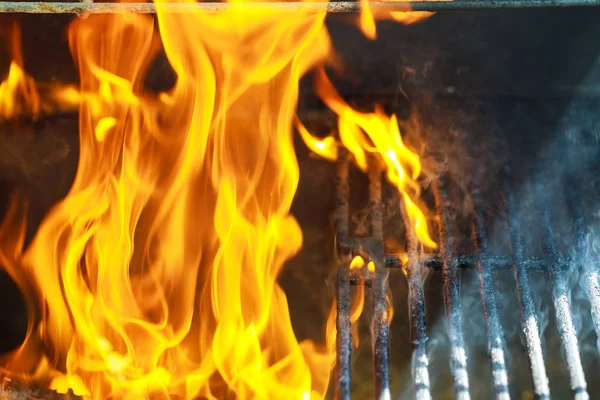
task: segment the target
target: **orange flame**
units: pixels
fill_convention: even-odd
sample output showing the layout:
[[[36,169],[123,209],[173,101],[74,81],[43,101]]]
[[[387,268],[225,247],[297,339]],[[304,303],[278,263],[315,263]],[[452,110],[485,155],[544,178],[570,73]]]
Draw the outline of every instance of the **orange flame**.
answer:
[[[364,310],[365,294],[365,288],[363,284],[354,285],[355,289],[351,298],[350,318],[352,338],[353,345],[358,348],[360,341],[358,330],[358,321]],[[364,259],[361,256],[357,255],[352,260],[349,267],[351,269],[360,269],[364,267],[365,263]],[[374,271],[374,264],[371,260],[367,265],[367,269],[370,273]]]
[[[48,98],[40,95],[34,81],[23,70],[16,27],[12,33],[13,64],[0,89],[0,116],[7,118],[27,112],[36,117],[49,98],[65,107],[79,107],[81,149],[77,175],[68,196],[46,216],[30,246],[23,251],[25,226],[19,200],[15,199],[0,229],[0,261],[20,287],[30,307],[28,336],[22,346],[2,359],[3,373],[41,382],[62,393],[70,390],[93,399],[134,399],[152,397],[317,399],[325,397],[335,357],[335,303],[328,318],[325,346],[295,339],[285,294],[276,281],[285,261],[294,255],[303,243],[300,228],[289,212],[300,174],[292,143],[292,131],[300,77],[330,54],[330,41],[324,25],[325,14],[307,10],[286,14],[264,4],[251,9],[230,8],[218,14],[199,11],[185,14],[171,13],[165,7],[166,0],[156,0],[159,35],[155,30],[153,18],[139,15],[97,15],[71,23],[68,40],[81,78],[79,89],[69,86],[49,86]],[[359,113],[341,99],[323,72],[316,85],[329,107],[339,115],[338,135],[361,169],[367,170],[367,153],[378,153],[387,166],[387,178],[399,188],[420,241],[433,248],[424,215],[414,201],[418,195],[419,157],[403,145],[394,115]],[[162,46],[177,79],[174,87],[154,96],[143,86],[147,71]],[[298,120],[296,127],[313,152],[333,161],[337,156],[338,145],[332,137],[315,140]],[[353,295],[351,314],[353,331],[364,307],[364,286]],[[366,270],[373,274],[374,264],[369,262]]]
[[[20,116],[24,116],[36,120],[42,112],[50,112],[56,110],[75,110],[79,103],[80,96],[78,90],[72,85],[66,85],[54,83],[39,83],[26,73],[23,66],[24,62],[21,47],[21,31],[18,23],[12,22],[9,27],[8,35],[10,39],[9,47],[12,58],[7,77],[0,84],[0,119],[5,120]]]
[[[12,58],[7,78],[0,83],[0,116],[4,119],[8,119],[25,112],[30,113],[34,118],[38,116],[40,109],[40,100],[34,79],[27,75],[23,69],[23,60],[20,43],[20,29],[18,24],[13,22],[10,27],[10,46]]]
[[[296,117],[295,123],[297,130],[309,149],[321,157],[331,161],[337,160],[338,152],[337,144],[333,135],[327,137],[322,139],[317,139],[311,135],[299,119]]]
[[[416,180],[422,171],[419,156],[404,145],[395,115],[387,116],[380,108],[376,108],[374,113],[362,113],[349,106],[337,92],[325,72],[324,68],[320,67],[317,71],[315,84],[316,92],[328,107],[338,115],[338,129],[341,142],[352,154],[356,163],[361,170],[366,171],[367,167],[367,152],[378,154],[385,164],[387,179],[398,188],[418,240],[424,245],[431,248],[438,247],[429,234],[426,218],[422,210],[418,207],[413,198],[420,195],[420,187]],[[315,139],[310,137],[309,142]],[[303,134],[303,139],[308,134]]]
[[[365,263],[362,257],[358,255],[357,254],[352,260],[349,267],[351,269],[359,269],[363,267]]]
[[[306,11],[282,13],[265,5],[251,10],[228,9],[219,14],[199,12],[183,14],[168,13],[162,0],[156,0],[160,38],[155,34],[153,18],[137,15],[96,15],[70,24],[69,43],[80,74],[80,91],[65,87],[53,93],[56,99],[80,106],[80,158],[77,175],[68,196],[47,215],[29,248],[21,256],[19,240],[11,247],[2,241],[4,258],[26,277],[17,281],[25,293],[28,286],[41,305],[41,320],[21,347],[3,365],[14,375],[50,380],[50,387],[64,393],[68,389],[91,398],[144,398],[148,396],[216,399],[234,395],[238,398],[324,398],[333,364],[332,326],[329,321],[326,347],[308,341],[298,342],[292,329],[286,297],[276,280],[284,262],[297,252],[303,242],[300,228],[289,212],[300,176],[291,138],[300,77],[330,52],[330,41],[324,25],[325,14]],[[155,97],[146,91],[143,84],[146,72],[161,44],[178,79],[172,89]],[[16,228],[10,228],[12,236],[24,235]]]
[[[358,21],[358,25],[365,36],[369,39],[374,40],[377,38],[376,25],[375,20],[381,20],[390,19],[405,25],[408,25],[420,22],[430,17],[435,12],[421,11],[389,11],[381,9],[374,9],[370,0],[360,0],[361,10]],[[395,1],[393,0],[380,0],[383,1]]]

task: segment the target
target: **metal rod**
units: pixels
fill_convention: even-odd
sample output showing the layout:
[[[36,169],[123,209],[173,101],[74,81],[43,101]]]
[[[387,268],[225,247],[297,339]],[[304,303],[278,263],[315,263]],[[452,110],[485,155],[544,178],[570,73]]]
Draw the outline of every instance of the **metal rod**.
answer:
[[[341,400],[350,400],[351,366],[351,347],[352,339],[350,317],[350,308],[351,304],[350,297],[350,275],[349,268],[343,267],[338,270],[337,283],[337,306],[336,327],[337,331],[336,338],[337,362],[336,367],[337,382],[336,389],[336,399]]]
[[[337,163],[337,168],[335,180],[336,203],[336,212],[335,216],[336,220],[336,235],[337,247],[348,251],[351,250],[351,245],[349,235],[349,155],[345,148],[340,148],[339,151]]]
[[[438,11],[452,9],[487,9],[569,7],[596,6],[600,5],[600,0],[457,0],[453,1],[445,0],[428,0],[424,1],[395,1],[385,2],[379,1],[369,2],[370,9],[376,12],[407,11]],[[338,13],[349,12],[360,12],[361,4],[355,1],[325,2],[311,2],[291,1],[289,2],[275,2],[223,3],[219,2],[209,3],[167,3],[160,6],[164,12],[183,13],[200,11],[209,12],[220,12],[228,9],[247,10],[263,7],[284,12],[292,12],[305,11]],[[47,14],[65,13],[76,14],[138,13],[156,14],[157,8],[154,3],[93,3],[83,2],[79,3],[57,2],[0,2],[0,13],[24,13]]]
[[[375,398],[379,400],[389,400],[391,396],[389,386],[389,311],[386,297],[388,285],[388,272],[384,265],[383,222],[381,194],[381,187],[382,171],[377,159],[373,158],[370,163],[369,173],[369,207],[371,219],[372,234],[371,235],[372,243],[369,249],[369,253],[375,265],[375,275],[372,285],[373,323],[374,339],[374,358],[375,384]]]
[[[486,258],[491,267],[495,270],[513,269],[513,257],[509,255],[488,253]],[[533,256],[523,257],[522,263],[524,268],[528,271],[547,271],[547,261],[539,257]],[[432,254],[423,257],[418,260],[419,264],[435,270],[442,270],[442,261],[438,254]],[[471,256],[457,256],[459,267],[468,269],[477,267],[477,257]],[[401,267],[401,262],[399,258],[395,256],[386,256],[386,264],[388,268],[397,268]]]
[[[513,268],[515,277],[517,294],[522,318],[522,328],[532,377],[534,393],[538,399],[544,400],[550,398],[549,384],[543,357],[538,320],[529,283],[528,271],[524,263],[525,258],[523,245],[521,236],[520,215],[513,192],[511,170],[505,165],[501,179],[504,185],[504,191],[510,243],[514,258]]]
[[[376,262],[375,265],[375,275],[372,286],[373,321],[374,343],[374,357],[375,383],[375,398],[379,400],[390,400],[391,396],[390,392],[389,363],[389,313],[386,295],[388,284],[388,271]]]
[[[583,257],[578,261],[583,265],[579,265],[582,269],[584,287],[591,305],[591,314],[594,327],[597,337],[600,338],[600,273],[597,261],[593,263]],[[565,188],[567,200],[569,204],[569,208],[574,218],[575,231],[577,246],[577,252],[580,257],[589,252],[586,242],[586,230],[589,230],[584,219],[582,210],[583,208],[579,188],[569,180]]]
[[[426,324],[426,312],[425,308],[423,270],[426,265],[419,262],[421,257],[420,248],[416,235],[413,229],[405,206],[401,206],[401,211],[406,229],[406,235],[408,243],[408,263],[406,272],[408,287],[409,316],[411,329],[410,333],[413,350],[412,361],[412,373],[415,393],[414,398],[417,400],[431,400],[430,385],[430,379],[428,369],[429,362],[427,354],[427,344],[428,340]]]
[[[548,199],[546,195],[539,195],[539,205],[541,209],[541,221],[543,237],[544,250],[550,262],[548,273],[551,281],[553,302],[554,302],[557,325],[561,338],[565,360],[570,379],[571,388],[576,400],[585,400],[589,399],[586,380],[581,362],[576,331],[573,323],[567,281],[564,271],[560,266],[561,261],[553,229],[551,225],[550,214]],[[536,190],[538,194],[546,193],[539,177],[538,177]]]
[[[370,249],[372,256],[383,262],[385,252],[383,238],[383,224],[382,193],[382,182],[382,169],[377,158],[373,157],[370,159],[369,176],[369,210],[371,222],[371,233],[372,245]],[[383,263],[379,265],[383,267]]]
[[[496,400],[510,400],[510,395],[508,389],[508,377],[504,353],[505,345],[504,335],[500,320],[496,302],[494,283],[494,272],[490,264],[486,258],[488,254],[488,241],[483,213],[483,202],[480,189],[476,186],[472,192],[472,198],[474,211],[473,234],[476,249],[479,255],[478,264],[482,302],[486,326],[488,343],[488,352],[491,362],[493,386]]]
[[[441,256],[443,263],[443,280],[445,305],[447,317],[449,321],[450,351],[450,364],[454,380],[455,398],[459,400],[470,400],[469,383],[467,368],[467,358],[464,343],[458,272],[458,260],[454,253],[453,243],[454,237],[451,219],[449,213],[449,200],[444,177],[440,177],[437,183],[435,194],[437,208],[440,215],[439,221],[439,232]]]

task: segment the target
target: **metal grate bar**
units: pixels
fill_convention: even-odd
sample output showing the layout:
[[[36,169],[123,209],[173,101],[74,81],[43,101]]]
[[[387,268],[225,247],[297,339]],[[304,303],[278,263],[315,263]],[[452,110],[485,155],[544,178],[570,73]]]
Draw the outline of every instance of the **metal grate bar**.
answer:
[[[585,400],[589,399],[589,395],[587,391],[587,386],[579,352],[577,335],[573,323],[566,276],[560,265],[564,263],[559,254],[558,247],[555,241],[554,232],[552,228],[548,201],[546,196],[539,196],[544,249],[549,261],[549,268],[548,272],[552,287],[552,296],[555,308],[557,327],[560,334],[566,363],[570,378],[571,388],[574,393],[575,400]],[[538,184],[537,193],[545,193],[542,186]]]
[[[425,304],[423,286],[424,288],[423,271],[425,265],[419,262],[421,257],[420,248],[415,234],[412,229],[407,229],[408,253],[408,264],[406,270],[406,274],[408,285],[409,314],[411,330],[410,334],[413,349],[412,362],[412,373],[416,400],[431,400],[430,384],[430,380],[428,368],[429,362],[427,352],[427,347],[428,337],[427,333]],[[410,221],[405,207],[401,207],[402,216],[406,227],[410,227]]]
[[[350,400],[351,368],[351,348],[352,340],[350,316],[350,271],[348,267],[343,267],[338,270],[336,299],[337,303],[336,330],[337,328],[336,341],[337,358],[336,369],[337,373],[336,398],[340,400]]]
[[[350,294],[350,271],[348,267],[339,268],[338,274],[336,300],[337,305],[336,330],[337,328],[336,341],[337,356],[336,369],[337,380],[336,389],[336,398],[340,400],[350,400],[351,368],[351,345],[352,341],[350,317],[350,307],[351,303]],[[348,200],[349,186],[348,180],[349,174],[348,153],[340,147],[337,165],[337,171],[335,183],[336,189],[336,233],[337,248],[341,251],[350,251],[350,247],[348,231],[349,199]]]
[[[541,344],[539,326],[529,283],[528,271],[526,267],[520,225],[520,215],[512,189],[512,177],[509,167],[505,166],[501,179],[504,185],[504,191],[510,243],[514,258],[513,266],[516,283],[517,295],[519,302],[522,320],[522,326],[532,377],[534,393],[538,399],[545,400],[550,398],[549,382],[546,372]]]
[[[375,395],[377,399],[386,400],[390,399],[389,382],[389,313],[386,297],[388,283],[384,257],[383,226],[381,196],[381,185],[382,171],[375,161],[369,171],[369,208],[371,227],[371,236],[367,238],[351,238],[349,232],[349,155],[346,150],[340,149],[337,166],[336,187],[337,208],[336,213],[337,246],[344,254],[359,255],[374,263],[376,271],[363,274],[362,270],[351,270],[347,267],[342,267],[338,273],[337,290],[337,369],[337,382],[336,391],[338,399],[350,400],[351,365],[350,367],[352,337],[350,330],[350,286],[355,283],[370,286],[373,308],[373,329],[375,385]]]
[[[453,0],[426,0],[424,1],[377,1],[369,2],[370,8],[375,12],[408,11],[438,11],[450,9],[494,9],[527,8],[566,7],[594,6],[600,5],[600,0]],[[271,9],[276,9],[282,12],[296,12],[302,10],[306,11],[339,13],[344,12],[357,12],[361,10],[361,2],[353,1],[325,2],[327,1],[311,2],[294,1],[286,2],[274,2],[270,3],[260,1],[248,3],[223,3],[219,2],[189,3],[168,3],[160,6],[163,11],[175,13],[186,13],[199,11],[212,12],[219,12],[233,8],[240,10],[247,10],[267,6]],[[58,2],[0,2],[0,13],[71,14],[83,15],[88,14],[125,13],[144,13],[149,14],[156,13],[158,7],[153,3],[92,3],[84,2],[80,3]]]
[[[375,387],[376,399],[385,400],[390,399],[389,378],[389,323],[388,306],[386,297],[388,284],[388,272],[385,268],[384,261],[383,220],[381,178],[382,180],[382,170],[377,159],[373,159],[369,171],[369,204],[372,232],[371,236],[373,240],[370,247],[369,252],[375,265],[375,275],[372,286],[373,312],[374,352]]]
[[[500,321],[496,301],[494,283],[494,272],[490,264],[487,259],[488,253],[488,240],[486,232],[483,211],[483,203],[481,193],[478,187],[472,191],[472,198],[474,211],[473,234],[476,249],[478,253],[479,257],[478,265],[482,300],[488,339],[488,352],[491,362],[493,386],[496,400],[510,400],[510,395],[508,389],[508,376],[507,372],[504,352],[505,346],[504,334]]]
[[[580,265],[583,273],[583,281],[586,293],[590,301],[592,319],[597,337],[600,338],[600,279],[599,266],[598,262],[591,264],[586,260],[582,260],[584,265]],[[568,183],[566,189],[566,195],[570,210],[574,218],[577,249],[578,254],[582,255],[586,253],[586,232],[586,225],[582,211],[583,207],[580,196],[580,192],[573,183]]]
[[[336,222],[336,248],[350,251],[352,247],[349,234],[349,154],[345,148],[340,148],[338,154],[337,168],[335,181],[336,197],[336,212],[335,216]]]
[[[438,180],[435,192],[436,203],[440,214],[439,229],[440,247],[443,264],[444,296],[446,312],[449,321],[450,348],[450,363],[454,381],[455,393],[455,398],[459,400],[466,400],[470,399],[468,374],[467,369],[467,358],[464,345],[463,329],[460,300],[460,294],[458,274],[458,260],[454,253],[454,236],[451,219],[449,213],[449,201],[445,181],[443,177]]]
[[[491,269],[496,270],[513,269],[513,256],[511,255],[488,253],[487,260]],[[523,257],[523,267],[528,271],[547,271],[547,260],[539,257],[531,256]],[[418,265],[440,271],[443,267],[443,262],[438,254],[431,254],[429,255],[423,255],[418,261]],[[456,256],[458,261],[459,267],[468,269],[477,268],[478,257],[474,256]],[[394,255],[385,257],[386,264],[391,268],[399,268],[402,262]]]

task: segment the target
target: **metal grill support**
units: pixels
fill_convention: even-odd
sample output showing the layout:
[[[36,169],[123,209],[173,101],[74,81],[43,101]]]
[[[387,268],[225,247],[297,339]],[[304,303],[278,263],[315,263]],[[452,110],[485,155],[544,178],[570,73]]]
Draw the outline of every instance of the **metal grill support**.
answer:
[[[470,400],[469,383],[467,368],[467,357],[464,345],[463,328],[460,300],[460,294],[458,274],[459,263],[454,248],[454,236],[450,214],[450,207],[445,179],[443,177],[438,180],[436,191],[436,204],[439,211],[439,231],[441,258],[443,263],[444,295],[445,307],[449,325],[450,347],[450,363],[454,381],[455,398],[459,400]]]
[[[543,243],[549,265],[548,272],[552,287],[552,294],[555,310],[557,325],[560,335],[572,389],[577,400],[585,400],[589,399],[586,382],[579,351],[577,335],[573,323],[567,281],[563,267],[570,264],[560,257],[553,230],[551,225],[549,204],[546,196],[538,196],[541,213],[541,222],[543,234]],[[538,193],[544,193],[543,188],[538,186]]]
[[[599,269],[600,265],[599,261],[593,262],[586,259],[579,261],[584,263],[578,266],[583,274],[583,280],[586,293],[590,301],[592,320],[597,337],[600,338],[600,273]],[[570,180],[566,188],[566,195],[568,204],[575,222],[575,231],[577,246],[577,254],[582,255],[587,253],[586,244],[586,222],[583,216],[583,206],[581,202],[580,193],[579,189]]]
[[[428,368],[429,362],[427,352],[427,347],[428,338],[426,324],[426,316],[424,295],[423,288],[424,284],[423,277],[423,269],[426,266],[421,262],[421,255],[419,243],[412,229],[407,229],[408,253],[408,263],[406,267],[406,274],[408,285],[409,314],[411,330],[410,335],[413,349],[412,362],[412,374],[414,382],[415,400],[431,400],[430,385],[430,380]],[[402,214],[405,226],[409,226],[410,220],[405,207],[401,207]]]
[[[353,255],[360,255],[374,263],[375,271],[362,276],[362,271],[342,267],[338,273],[337,292],[337,373],[336,395],[338,399],[349,400],[350,396],[351,366],[350,367],[352,337],[350,331],[350,284],[362,284],[371,287],[373,310],[373,329],[375,385],[375,398],[379,400],[390,400],[389,381],[389,323],[388,306],[386,298],[387,286],[387,273],[384,260],[383,227],[381,197],[381,185],[382,173],[376,162],[371,163],[369,174],[369,207],[372,235],[368,238],[351,238],[349,234],[349,188],[348,184],[349,168],[349,155],[344,149],[340,149],[337,168],[336,186],[337,206],[336,214],[337,230],[336,241],[340,251]]]
[[[500,178],[503,183],[510,242],[514,260],[513,267],[515,277],[517,293],[522,319],[522,328],[532,377],[534,393],[538,399],[550,399],[550,393],[548,379],[546,372],[540,338],[539,324],[529,283],[529,279],[521,236],[520,215],[512,189],[512,178],[510,170],[506,165]]]
[[[419,0],[417,1],[375,1],[369,2],[370,9],[375,12],[410,11],[433,11],[467,9],[499,9],[522,8],[569,7],[594,6],[600,5],[600,0],[452,0]],[[227,9],[234,8],[242,11],[262,7],[267,7],[285,12],[293,12],[304,11],[337,13],[348,12],[359,12],[362,7],[359,1],[334,1],[304,2],[300,1],[280,2],[264,2],[237,3],[208,2],[196,3],[175,3],[161,4],[162,12],[181,13],[188,13],[201,11],[208,12],[221,12]],[[139,13],[152,14],[158,12],[155,3],[132,2],[118,3],[94,3],[85,1],[80,3],[62,2],[0,2],[0,13],[69,14],[85,15],[92,14]]]
[[[475,245],[478,255],[478,260],[477,264],[479,273],[483,311],[484,311],[488,341],[488,352],[491,362],[493,386],[496,400],[509,400],[508,381],[504,351],[505,347],[504,333],[499,319],[494,284],[494,272],[488,260],[488,240],[484,222],[483,209],[483,203],[479,188],[475,188],[472,192],[472,199],[474,212],[473,225],[473,234]]]

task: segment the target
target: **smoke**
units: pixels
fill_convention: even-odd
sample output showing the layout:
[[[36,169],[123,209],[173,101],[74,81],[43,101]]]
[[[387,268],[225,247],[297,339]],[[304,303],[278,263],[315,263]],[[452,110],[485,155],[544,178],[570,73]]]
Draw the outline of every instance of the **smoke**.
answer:
[[[563,319],[567,303],[579,354],[590,394],[598,393],[599,385],[593,378],[600,362],[598,355],[600,345],[595,328],[600,322],[600,307],[590,302],[590,297],[600,298],[599,266],[600,254],[600,179],[596,177],[600,167],[598,152],[600,140],[600,103],[593,98],[557,99],[499,98],[488,99],[455,97],[454,93],[432,96],[407,82],[399,91],[398,100],[391,110],[401,117],[400,124],[405,143],[423,157],[422,199],[430,211],[427,216],[433,231],[438,221],[431,189],[440,178],[445,179],[449,198],[447,213],[453,225],[453,249],[457,255],[471,255],[475,252],[472,228],[474,205],[470,195],[475,188],[482,192],[484,217],[490,253],[510,256],[512,248],[507,227],[506,193],[502,181],[503,167],[510,164],[512,173],[512,192],[520,218],[520,233],[526,259],[536,261],[528,264],[529,285],[551,393],[554,398],[571,398],[570,378],[563,351],[566,328],[557,322],[556,304],[562,304]],[[534,397],[525,336],[512,264],[506,263],[492,273],[496,303],[505,341],[504,352],[511,398]],[[473,264],[460,267],[461,312],[471,398],[492,398],[492,367],[488,353],[488,336],[484,315],[479,272]],[[434,398],[452,397],[454,390],[450,364],[450,346],[443,294],[442,271],[429,269],[426,275],[425,294],[429,342],[427,346],[431,392]],[[411,398],[414,393],[410,318],[406,277],[398,271],[390,273],[390,286],[393,294],[395,317],[390,329],[391,388],[392,398]],[[361,398],[371,397],[373,388],[369,316],[370,305],[366,305],[361,331],[361,348],[353,357],[353,393]],[[545,269],[549,260],[544,240],[547,234],[542,223],[544,208],[548,210],[558,253],[556,261],[565,277],[563,297],[553,296],[552,278]],[[405,233],[399,215],[390,215],[385,225],[386,237],[393,236],[400,244]],[[384,199],[391,199],[385,210],[393,210],[398,198],[384,191]],[[580,202],[581,218],[574,211],[573,198]]]
[[[421,154],[426,154],[424,187],[441,178],[447,181],[449,206],[445,211],[454,225],[453,247],[457,255],[473,253],[472,223],[473,209],[471,194],[475,187],[481,191],[490,253],[510,255],[512,250],[507,229],[505,194],[501,179],[503,165],[511,165],[513,193],[520,218],[520,232],[526,259],[545,261],[529,271],[529,283],[552,396],[558,398],[570,396],[570,381],[582,383],[572,362],[580,358],[590,394],[598,391],[598,384],[591,378],[599,363],[600,301],[599,263],[600,259],[600,207],[597,200],[600,193],[598,182],[600,138],[600,105],[597,99],[581,97],[568,101],[564,99],[496,99],[492,100],[441,98],[432,98],[411,96],[411,116],[403,121],[407,142]],[[463,268],[460,272],[462,318],[472,398],[487,398],[491,396],[491,368],[487,350],[487,335],[478,270]],[[511,397],[518,397],[533,391],[512,265],[506,265],[493,274],[496,301],[505,340],[505,353]],[[428,347],[432,393],[442,395],[454,392],[450,373],[448,327],[444,310],[440,272],[434,272],[426,283],[429,340]],[[543,269],[551,262],[558,263],[565,282],[561,290],[553,295],[552,276]],[[548,253],[548,232],[542,223],[545,210],[549,213],[551,232],[558,251],[556,255]],[[564,343],[569,344],[567,354],[563,351]],[[578,338],[574,344],[571,328]]]

